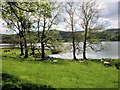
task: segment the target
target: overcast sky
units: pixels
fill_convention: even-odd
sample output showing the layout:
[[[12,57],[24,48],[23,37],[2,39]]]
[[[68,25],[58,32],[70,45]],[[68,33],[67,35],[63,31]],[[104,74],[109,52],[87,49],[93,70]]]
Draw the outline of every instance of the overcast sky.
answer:
[[[120,0],[99,0],[98,2],[102,5],[100,6],[104,8],[103,19],[104,20],[106,21],[106,28],[118,28],[118,1]],[[3,27],[2,22],[3,22],[1,18],[0,20],[0,33],[4,34],[7,33],[12,33],[8,31],[5,31],[7,30]],[[65,30],[64,26],[58,29],[63,30],[65,31]],[[64,0],[65,1],[71,1],[69,0]],[[63,0],[59,0],[59,1],[63,1]],[[80,0],[75,0],[78,1]],[[120,9],[120,6],[119,7]]]

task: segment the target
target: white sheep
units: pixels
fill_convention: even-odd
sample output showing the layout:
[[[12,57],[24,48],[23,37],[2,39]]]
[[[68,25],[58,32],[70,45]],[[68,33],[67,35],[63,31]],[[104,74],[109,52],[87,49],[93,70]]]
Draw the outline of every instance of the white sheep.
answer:
[[[111,66],[111,63],[106,61],[105,60],[104,65]]]
[[[101,61],[102,62],[103,62],[102,58]]]
[[[57,60],[53,60],[54,63],[59,62]]]
[[[83,63],[85,61],[80,61],[78,62]]]

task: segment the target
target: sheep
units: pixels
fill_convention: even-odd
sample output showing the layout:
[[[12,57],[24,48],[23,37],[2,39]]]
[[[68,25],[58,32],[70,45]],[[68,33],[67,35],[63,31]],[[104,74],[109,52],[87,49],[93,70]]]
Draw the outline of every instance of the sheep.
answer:
[[[83,63],[85,61],[80,61],[78,62]]]
[[[57,60],[53,60],[54,63],[59,62]]]
[[[105,60],[104,65],[109,66],[111,66],[111,63],[106,61]]]
[[[103,59],[101,59],[101,62],[103,62]]]

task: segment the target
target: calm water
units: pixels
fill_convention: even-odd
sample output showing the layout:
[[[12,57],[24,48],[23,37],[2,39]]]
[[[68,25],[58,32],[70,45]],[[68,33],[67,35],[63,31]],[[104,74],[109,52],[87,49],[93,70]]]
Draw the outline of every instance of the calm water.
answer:
[[[87,58],[99,59],[104,58],[120,58],[120,53],[118,53],[120,48],[119,44],[120,46],[120,42],[102,42],[103,45],[104,43],[104,47],[107,47],[106,50],[98,51],[100,52],[95,52],[89,48],[87,48],[87,53],[86,54]],[[70,43],[64,43],[63,52],[62,52],[58,54],[52,54],[48,56],[50,57],[59,58],[68,59],[72,59],[73,58],[72,49],[70,47]],[[4,48],[11,47],[11,44],[0,44],[0,48]],[[82,58],[82,52],[78,54],[76,54],[76,57],[79,58],[77,59]],[[39,43],[38,46],[40,46]],[[79,45],[82,46],[82,44]],[[98,45],[97,48],[99,48]]]
[[[106,58],[120,58],[120,54],[118,53],[120,46],[119,47],[120,42],[104,42],[101,44],[103,44],[106,50],[98,51],[100,52],[95,52],[89,48],[87,49],[87,53],[86,54],[87,58],[97,59]],[[72,59],[73,57],[72,51],[71,53],[70,51],[72,50],[68,50],[65,52],[61,52],[63,53],[52,55],[54,54],[48,56],[58,58],[68,59]],[[77,58],[82,58],[82,52],[77,55],[76,53],[76,55]]]
[[[0,48],[9,48],[10,47],[11,49],[12,45],[13,44],[0,44]]]

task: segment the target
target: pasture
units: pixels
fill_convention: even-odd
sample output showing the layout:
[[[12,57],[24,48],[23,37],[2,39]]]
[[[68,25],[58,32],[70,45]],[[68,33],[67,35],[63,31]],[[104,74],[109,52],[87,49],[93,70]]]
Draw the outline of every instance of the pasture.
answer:
[[[111,67],[104,66],[103,62],[102,62],[99,60],[92,60],[90,59],[86,61],[81,63],[77,61],[70,60],[56,59],[47,59],[44,61],[36,60],[31,56],[30,56],[26,59],[19,57],[19,50],[15,49],[12,49],[8,52],[4,52],[5,49],[1,49],[2,55],[2,84],[3,88],[7,90],[10,88],[15,88],[30,89],[34,90],[40,88],[118,88],[118,82],[119,82],[118,78],[118,74],[119,70],[116,69],[114,65],[110,66]],[[118,62],[120,60],[111,60],[114,62]],[[55,60],[58,62],[53,62],[53,60]]]

